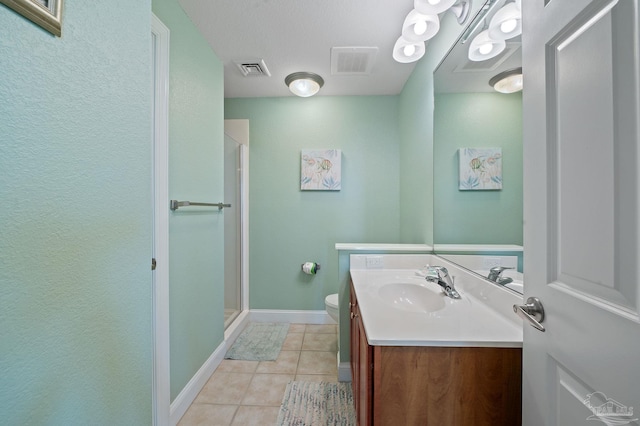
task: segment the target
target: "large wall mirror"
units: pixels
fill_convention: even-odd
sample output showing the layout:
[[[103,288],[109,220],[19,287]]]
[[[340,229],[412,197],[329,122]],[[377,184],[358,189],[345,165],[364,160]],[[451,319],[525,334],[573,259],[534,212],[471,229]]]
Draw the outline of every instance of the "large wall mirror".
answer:
[[[434,123],[434,247],[437,254],[488,278],[495,267],[514,268],[506,269],[496,276],[495,270],[490,280],[522,293],[524,266],[522,262],[523,225],[522,91],[507,94],[498,92],[488,83],[497,76],[521,67],[521,37],[516,35],[494,44],[477,47],[477,42],[488,29],[493,17],[502,10],[519,8],[519,4],[511,0],[488,0],[434,72],[435,96]],[[491,48],[501,50],[497,56],[487,50]],[[508,30],[513,21],[502,28]]]

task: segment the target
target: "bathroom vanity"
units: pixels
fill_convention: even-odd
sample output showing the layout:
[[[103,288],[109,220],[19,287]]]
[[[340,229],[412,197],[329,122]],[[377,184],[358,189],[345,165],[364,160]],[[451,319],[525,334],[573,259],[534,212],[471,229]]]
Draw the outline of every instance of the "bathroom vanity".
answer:
[[[522,328],[511,308],[512,303],[521,303],[521,298],[512,293],[485,282],[439,258],[428,255],[387,255],[383,269],[366,269],[366,256],[352,256],[350,299],[351,363],[355,406],[359,425],[520,425],[521,419]],[[446,297],[436,285],[426,282],[419,268],[436,261],[447,267],[456,278],[456,287],[463,297],[459,301]]]

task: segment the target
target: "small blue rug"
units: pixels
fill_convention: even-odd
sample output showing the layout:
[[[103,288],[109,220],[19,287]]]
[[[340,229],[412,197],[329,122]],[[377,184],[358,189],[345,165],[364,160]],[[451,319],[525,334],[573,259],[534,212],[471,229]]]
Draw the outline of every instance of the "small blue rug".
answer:
[[[249,325],[243,330],[225,356],[225,359],[260,361],[269,361],[276,360],[281,350],[284,341],[288,332],[289,324],[283,323],[249,323]]]

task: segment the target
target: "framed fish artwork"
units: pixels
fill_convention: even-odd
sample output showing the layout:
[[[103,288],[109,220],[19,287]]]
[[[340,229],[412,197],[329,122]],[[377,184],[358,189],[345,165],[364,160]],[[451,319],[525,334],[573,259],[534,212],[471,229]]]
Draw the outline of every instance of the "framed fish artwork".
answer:
[[[502,190],[502,148],[459,148],[458,152],[459,158],[459,190]]]
[[[301,150],[301,171],[300,186],[301,190],[328,191],[337,191],[341,190],[341,158],[342,152],[338,149],[327,149],[323,150]]]

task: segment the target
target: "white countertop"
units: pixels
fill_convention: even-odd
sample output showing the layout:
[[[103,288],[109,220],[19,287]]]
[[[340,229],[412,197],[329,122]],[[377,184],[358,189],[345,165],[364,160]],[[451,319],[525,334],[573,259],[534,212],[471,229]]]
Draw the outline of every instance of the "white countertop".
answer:
[[[383,269],[367,268],[366,255],[351,255],[351,275],[368,342],[372,345],[387,346],[508,347],[522,347],[522,321],[513,313],[512,304],[522,304],[522,298],[512,292],[487,282],[444,259],[429,255],[393,255],[384,255]],[[427,282],[423,277],[416,274],[424,265],[433,262],[445,267],[455,279],[455,286],[463,298],[457,300],[444,296],[437,284]],[[399,284],[401,288],[417,289],[421,300],[429,303],[417,303],[409,297],[390,293],[388,284]],[[414,285],[419,287],[406,287]]]

